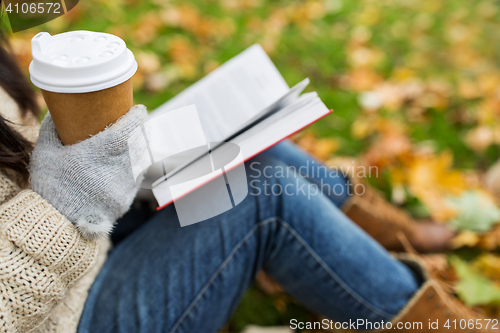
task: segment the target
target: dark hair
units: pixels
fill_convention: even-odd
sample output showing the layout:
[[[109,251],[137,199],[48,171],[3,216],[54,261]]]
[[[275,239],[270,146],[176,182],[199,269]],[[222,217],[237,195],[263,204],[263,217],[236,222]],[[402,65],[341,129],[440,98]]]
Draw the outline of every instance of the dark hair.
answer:
[[[0,85],[10,96],[17,104],[23,116],[30,112],[37,116],[39,113],[39,108],[36,102],[35,94],[26,78],[10,53],[8,44],[5,32],[0,28]],[[28,163],[33,144],[26,139],[9,125],[10,121],[0,115],[0,168],[5,168],[13,170],[21,176],[21,180],[27,182],[29,175]]]

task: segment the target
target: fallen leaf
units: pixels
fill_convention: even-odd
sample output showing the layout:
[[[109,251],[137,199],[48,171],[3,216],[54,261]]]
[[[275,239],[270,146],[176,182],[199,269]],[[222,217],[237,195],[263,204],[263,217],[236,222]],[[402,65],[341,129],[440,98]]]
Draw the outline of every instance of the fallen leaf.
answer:
[[[461,232],[458,235],[452,239],[451,243],[452,247],[456,249],[462,247],[466,246],[468,247],[472,247],[476,246],[479,242],[480,241],[480,237],[477,233],[470,231],[466,230]]]
[[[485,253],[475,260],[473,266],[478,269],[488,277],[492,279],[499,280],[500,282],[500,256],[489,253]]]
[[[338,139],[332,138],[322,138],[318,140],[317,140],[315,144],[312,149],[312,154],[316,157],[321,161],[325,160],[329,157],[340,147],[340,143]]]
[[[479,247],[487,251],[492,251],[497,250],[500,244],[500,225],[497,225],[497,226],[487,233],[483,235],[481,235],[481,238],[479,243]]]
[[[408,167],[408,178],[410,191],[418,198],[424,201],[426,200],[426,195],[435,191],[440,196],[444,196],[447,194],[458,195],[466,189],[466,185],[464,176],[460,171],[452,169],[453,158],[451,152],[444,152],[438,155],[416,157]]]

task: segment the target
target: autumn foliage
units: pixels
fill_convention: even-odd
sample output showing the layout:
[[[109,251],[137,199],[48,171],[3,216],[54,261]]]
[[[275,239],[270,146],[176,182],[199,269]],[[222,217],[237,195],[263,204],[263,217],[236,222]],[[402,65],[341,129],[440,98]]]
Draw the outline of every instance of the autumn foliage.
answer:
[[[122,37],[135,54],[139,64],[139,70],[134,79],[136,101],[153,109],[252,44],[261,43],[291,86],[306,76],[311,78],[311,89],[316,90],[326,105],[334,109],[334,113],[294,137],[297,143],[327,163],[333,157],[342,156],[380,169],[379,177],[369,180],[393,203],[402,207],[418,218],[431,218],[441,223],[448,223],[460,233],[453,242],[456,250],[447,257],[444,280],[454,287],[459,297],[469,306],[480,306],[492,315],[500,315],[500,225],[500,211],[497,205],[500,197],[500,164],[494,165],[500,155],[500,5],[494,0],[463,1],[425,0],[306,0],[302,1],[224,0],[151,0],[83,0],[70,13],[45,25],[13,35],[12,45],[21,65],[26,69],[30,61],[30,38],[40,31],[58,32],[81,29],[106,31]],[[276,298],[277,309],[287,310],[282,298]]]

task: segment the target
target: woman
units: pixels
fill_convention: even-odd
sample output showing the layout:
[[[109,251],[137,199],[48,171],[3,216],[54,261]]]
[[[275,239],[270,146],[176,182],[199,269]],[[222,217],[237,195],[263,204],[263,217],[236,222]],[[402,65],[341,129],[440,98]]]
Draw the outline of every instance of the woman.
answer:
[[[145,107],[136,106],[109,128],[91,138],[70,146],[62,146],[49,114],[44,118],[36,147],[31,155],[30,130],[38,111],[33,93],[8,52],[3,38],[0,50],[0,114],[0,149],[0,238],[2,245],[0,255],[0,332],[216,332],[228,319],[258,271],[263,269],[281,284],[285,290],[310,309],[345,325],[359,324],[356,329],[388,328],[387,323],[394,325],[440,319],[440,332],[460,331],[443,327],[445,321],[473,317],[473,313],[456,305],[435,281],[430,280],[418,261],[408,258],[393,259],[383,248],[347,218],[337,207],[353,199],[345,196],[327,196],[321,193],[311,194],[309,198],[296,188],[319,180],[305,178],[292,172],[283,177],[269,176],[273,169],[299,165],[310,159],[290,143],[283,143],[246,163],[249,180],[254,182],[246,199],[235,208],[202,223],[180,228],[174,208],[170,206],[155,214],[136,207],[119,220],[112,234],[113,248],[108,252],[107,230],[101,222],[110,218],[117,220],[127,211],[137,191],[129,171],[127,143],[131,130],[146,118]],[[295,189],[294,195],[267,195],[263,188],[265,183]],[[396,224],[411,239],[411,220]],[[348,186],[343,177],[329,177],[333,185]],[[363,204],[352,204],[363,215]]]

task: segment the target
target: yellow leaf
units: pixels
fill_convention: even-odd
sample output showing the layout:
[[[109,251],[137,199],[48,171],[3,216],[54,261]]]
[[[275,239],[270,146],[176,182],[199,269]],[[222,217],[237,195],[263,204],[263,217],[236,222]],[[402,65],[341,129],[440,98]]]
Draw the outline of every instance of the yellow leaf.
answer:
[[[439,221],[446,221],[454,217],[457,213],[455,209],[448,204],[446,198],[451,195],[455,196],[460,194],[467,189],[466,176],[458,170],[452,169],[453,158],[450,152],[444,152],[438,155],[426,154],[421,156],[417,155],[406,164],[404,170],[407,176],[408,186],[410,193],[416,197],[426,205],[430,212],[432,217]]]
[[[414,78],[416,73],[411,69],[403,67],[397,67],[393,70],[392,77],[395,79],[401,81],[403,81]]]
[[[389,173],[391,177],[391,182],[393,185],[394,186],[400,186],[401,184],[405,184],[407,180],[406,177],[406,173],[402,170],[399,168],[389,168]]]
[[[330,157],[332,153],[336,151],[339,148],[340,144],[338,140],[333,138],[324,138],[317,140],[312,152],[314,156],[316,156],[318,159],[323,161]]]
[[[428,156],[420,158],[416,158],[409,167],[408,174],[410,189],[417,197],[422,196],[423,193],[438,191],[444,195],[446,194],[457,195],[464,191],[466,188],[466,184],[464,176],[460,171],[451,169],[453,158],[451,152],[444,152],[439,155]]]
[[[473,99],[477,98],[481,96],[481,90],[480,90],[478,85],[474,82],[469,80],[461,80],[458,85],[458,93],[460,97],[467,99]]]
[[[498,88],[500,85],[500,75],[496,72],[488,72],[483,74],[478,77],[478,84],[484,94],[493,94],[497,92]]]
[[[354,138],[361,139],[365,138],[375,130],[375,126],[374,128],[375,123],[369,118],[365,117],[358,117],[353,123],[351,126],[351,133]]]
[[[500,280],[500,256],[489,253],[481,255],[472,265],[479,269],[487,276],[493,279]]]
[[[458,248],[466,246],[469,247],[473,247],[477,245],[480,239],[480,237],[475,233],[471,231],[464,231],[460,233],[454,238],[453,238],[451,243],[453,248]]]

